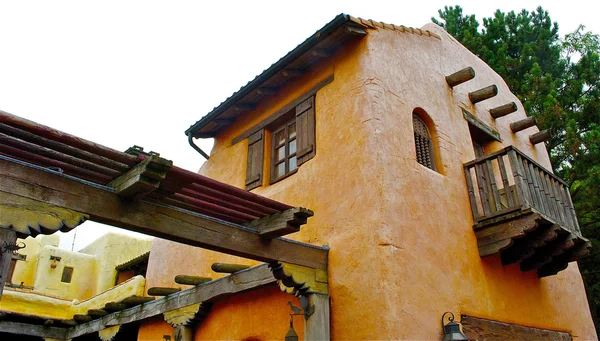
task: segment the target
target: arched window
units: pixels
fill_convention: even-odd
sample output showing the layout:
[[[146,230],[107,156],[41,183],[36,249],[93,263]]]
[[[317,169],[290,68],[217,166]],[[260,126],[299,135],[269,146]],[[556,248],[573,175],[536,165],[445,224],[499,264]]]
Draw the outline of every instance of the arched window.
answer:
[[[415,138],[416,155],[417,161],[421,164],[433,170],[436,170],[434,157],[433,150],[433,146],[432,139],[426,124],[417,114],[413,114],[414,140]]]

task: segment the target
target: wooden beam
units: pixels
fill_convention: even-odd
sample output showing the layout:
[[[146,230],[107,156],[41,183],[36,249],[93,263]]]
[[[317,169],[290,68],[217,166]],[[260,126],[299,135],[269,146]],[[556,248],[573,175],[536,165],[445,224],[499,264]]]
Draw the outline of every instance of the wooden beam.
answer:
[[[345,28],[348,33],[352,35],[359,36],[365,36],[367,33],[364,27],[355,25],[347,25]]]
[[[0,204],[12,197],[24,197],[89,215],[91,220],[158,237],[219,252],[266,262],[282,261],[317,269],[326,269],[328,249],[279,238],[265,242],[256,231],[239,225],[225,222],[178,208],[157,204],[144,200],[132,202],[123,200],[109,188],[89,183],[40,167],[6,159],[0,155],[0,200]]]
[[[472,67],[468,67],[454,73],[450,75],[445,77],[447,84],[452,88],[458,85],[468,81],[474,78],[475,76],[475,72],[473,68]]]
[[[25,255],[17,253],[12,253],[11,257],[13,260],[26,261],[27,255]]]
[[[518,110],[518,108],[515,102],[514,102],[509,103],[495,108],[490,109],[490,115],[495,119],[505,116]]]
[[[303,70],[295,69],[286,69],[281,72],[281,74],[285,77],[298,77],[302,76],[305,72]]]
[[[311,50],[311,55],[317,57],[325,58],[333,56],[332,55],[332,51],[328,49],[318,48],[314,48],[316,49]]]
[[[172,166],[172,161],[155,156],[150,156],[138,164],[128,171],[109,183],[108,186],[114,188],[118,195],[125,198],[138,199],[155,190],[159,187],[161,181],[165,179],[167,172]]]
[[[486,100],[495,96],[498,94],[498,89],[496,85],[491,85],[484,88],[469,93],[469,98],[472,103],[475,104],[482,101]]]
[[[158,287],[153,287],[148,289],[148,295],[151,296],[167,296],[180,291],[182,290],[178,288]]]
[[[267,264],[264,264],[224,277],[203,285],[194,287],[153,301],[145,304],[136,306],[125,310],[107,315],[99,319],[70,328],[67,333],[67,338],[73,338],[100,330],[112,326],[136,322],[150,318],[161,314],[165,312],[204,302],[215,302],[228,296],[264,286],[276,282]]]
[[[8,321],[0,321],[0,332],[9,334],[20,335],[32,336],[44,338],[51,338],[59,340],[65,340],[68,338],[66,336],[68,329],[64,328],[40,325],[37,325],[25,323]]]
[[[527,117],[527,118],[517,121],[510,123],[510,127],[513,133],[516,133],[523,130],[536,125],[536,121],[534,117]]]
[[[175,283],[186,285],[197,285],[211,281],[212,281],[212,278],[208,277],[191,276],[187,275],[176,275],[174,279]]]
[[[529,137],[530,142],[534,145],[549,140],[550,136],[550,134],[549,130],[545,130],[538,132],[531,135]]]
[[[269,95],[267,96],[276,95],[278,92],[278,88],[272,87],[261,87],[256,90],[257,94],[262,95]]]
[[[304,322],[304,334],[306,340],[321,340],[325,341],[330,340],[330,306],[329,295],[317,294],[308,294],[309,306],[314,307],[314,313]]]
[[[104,310],[109,311],[107,312],[112,312],[124,310],[130,307],[126,304],[121,302],[109,302],[105,304]]]
[[[89,309],[87,312],[88,315],[94,318],[101,317],[107,315],[108,313],[106,310],[102,309]]]
[[[293,208],[282,212],[275,213],[265,217],[251,221],[245,225],[258,231],[261,237],[269,239],[280,237],[292,233],[299,232],[301,225],[306,224],[308,217],[312,217],[314,214],[311,210],[303,208]]]
[[[80,323],[85,323],[90,321],[94,319],[90,316],[86,314],[75,314],[73,317],[74,320]]]
[[[211,266],[211,270],[218,273],[234,273],[250,268],[250,266],[239,264],[217,263],[213,263]]]

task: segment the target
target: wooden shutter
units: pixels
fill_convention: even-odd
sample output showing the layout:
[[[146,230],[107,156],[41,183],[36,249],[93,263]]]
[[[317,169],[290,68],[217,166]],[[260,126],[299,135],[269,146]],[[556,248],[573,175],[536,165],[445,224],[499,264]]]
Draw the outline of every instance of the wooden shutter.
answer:
[[[315,135],[315,119],[314,96],[311,97],[296,106],[296,118],[297,140],[297,165],[299,166],[314,157],[316,152]]]
[[[250,190],[262,185],[263,162],[264,148],[264,130],[259,130],[259,131],[249,136],[248,141],[248,148],[247,165],[245,186],[246,184],[246,190]]]

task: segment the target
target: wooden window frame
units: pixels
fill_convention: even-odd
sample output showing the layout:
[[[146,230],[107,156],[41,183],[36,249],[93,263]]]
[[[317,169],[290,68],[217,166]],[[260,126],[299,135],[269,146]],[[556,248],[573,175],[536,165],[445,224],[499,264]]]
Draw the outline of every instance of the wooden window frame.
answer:
[[[66,266],[63,269],[63,271],[61,277],[61,282],[63,283],[70,284],[72,281],[74,271],[74,267],[70,267]],[[69,269],[70,269],[70,273],[68,279],[69,280],[65,280],[66,270]]]
[[[426,121],[417,114],[413,112],[412,118],[413,120],[413,127],[415,150],[415,157],[418,163],[423,166],[427,168],[437,172],[435,150],[434,152],[433,140],[432,136]],[[417,141],[417,136],[421,136],[426,140],[427,146],[427,151],[430,165],[422,163],[419,159],[419,149]],[[426,136],[422,136],[416,131],[415,126],[416,122],[418,122],[424,126],[426,132]]]
[[[293,114],[294,110],[288,115],[284,116],[285,121],[276,126],[272,131],[271,136],[271,146],[270,150],[271,154],[270,171],[270,184],[272,184],[282,180],[296,173],[298,169],[297,160],[296,161],[296,167],[290,171],[290,159],[296,158],[297,150],[290,154],[289,146],[292,141],[297,141],[298,135],[296,120],[296,116]],[[284,174],[278,177],[275,177],[276,171],[276,167],[282,163],[285,165],[285,170]],[[279,160],[277,158],[277,150],[283,146],[285,151],[283,159]],[[282,144],[278,144],[276,140],[277,135],[283,131],[284,133],[284,141]],[[294,126],[296,130],[295,135],[291,140],[289,131],[291,126]],[[296,143],[296,149],[297,147],[297,142]]]

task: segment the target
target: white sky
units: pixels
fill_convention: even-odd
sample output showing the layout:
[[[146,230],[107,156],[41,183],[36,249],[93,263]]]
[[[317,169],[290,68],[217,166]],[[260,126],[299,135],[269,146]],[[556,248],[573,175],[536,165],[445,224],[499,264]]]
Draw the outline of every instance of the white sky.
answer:
[[[184,131],[197,120],[340,13],[413,27],[421,27],[445,5],[460,4],[466,14],[475,14],[479,20],[491,16],[496,9],[518,11],[524,8],[531,11],[541,4],[559,24],[561,35],[575,30],[580,23],[596,33],[600,33],[600,24],[597,17],[600,7],[599,1],[457,1],[304,1],[300,2],[270,1],[110,1],[10,1],[0,0],[0,109],[122,151],[135,144],[159,153],[181,167],[196,171],[204,160],[188,144]],[[74,250],[80,249],[107,231],[109,227],[87,222],[79,228]],[[61,236],[61,247],[71,249],[73,232]],[[210,152],[211,141],[199,142],[205,151]]]

